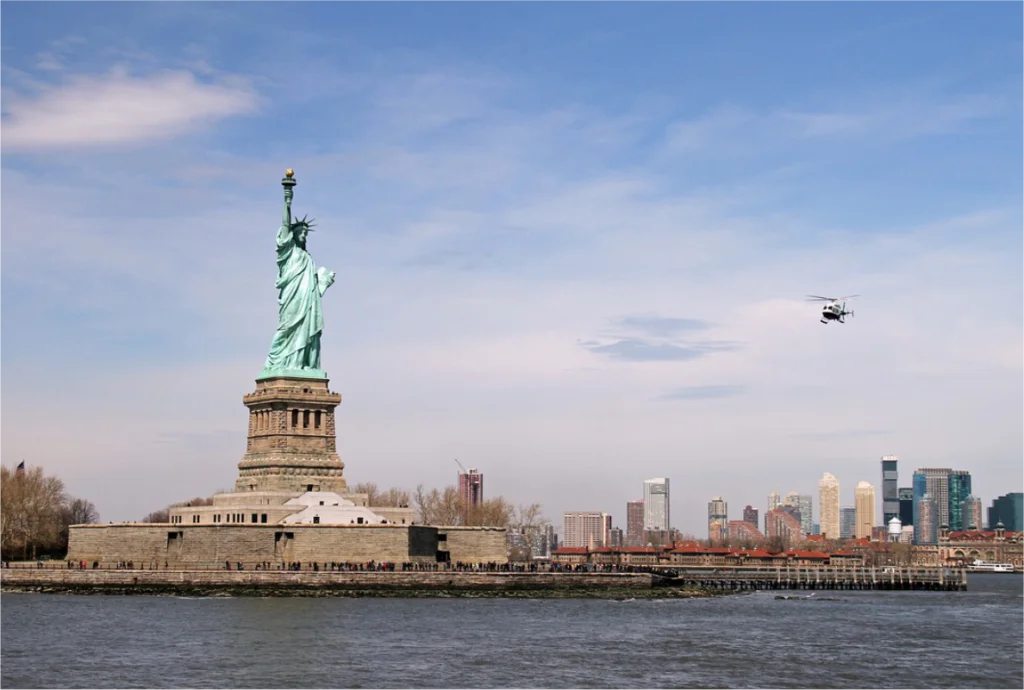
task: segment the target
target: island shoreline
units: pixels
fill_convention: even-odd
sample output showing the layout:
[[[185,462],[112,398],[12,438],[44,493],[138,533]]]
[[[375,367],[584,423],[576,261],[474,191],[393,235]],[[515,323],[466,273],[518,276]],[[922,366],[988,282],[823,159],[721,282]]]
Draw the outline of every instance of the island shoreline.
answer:
[[[383,598],[650,599],[677,599],[704,598],[733,593],[692,586],[672,585],[649,573],[516,573],[494,572],[343,572],[174,570],[154,571],[142,570],[12,569],[3,571],[0,581],[0,592],[102,595],[300,597]]]

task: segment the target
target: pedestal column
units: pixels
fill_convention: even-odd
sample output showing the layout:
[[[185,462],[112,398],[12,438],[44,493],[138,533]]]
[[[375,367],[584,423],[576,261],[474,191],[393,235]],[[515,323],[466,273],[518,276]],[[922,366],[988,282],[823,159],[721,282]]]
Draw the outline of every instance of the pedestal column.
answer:
[[[265,491],[283,492],[330,491],[343,494],[347,491],[347,483],[343,476],[344,464],[336,451],[334,414],[342,396],[328,389],[328,380],[281,376],[257,380],[257,389],[242,399],[250,411],[249,433],[246,452],[238,466],[239,474],[236,484],[236,492]]]

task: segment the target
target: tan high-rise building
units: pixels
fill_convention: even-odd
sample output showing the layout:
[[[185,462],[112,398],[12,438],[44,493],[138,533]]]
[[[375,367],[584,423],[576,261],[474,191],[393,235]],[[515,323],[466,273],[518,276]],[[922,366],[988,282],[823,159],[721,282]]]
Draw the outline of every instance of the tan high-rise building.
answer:
[[[727,502],[720,496],[715,496],[708,504],[708,539],[714,542],[720,541],[724,539],[728,536],[728,513]]]
[[[626,538],[626,546],[643,546],[644,517],[644,500],[640,500],[627,502],[626,507],[627,523]]]
[[[606,545],[608,527],[610,515],[599,511],[571,511],[564,513],[562,546],[571,547],[601,547]]]
[[[855,489],[855,524],[854,537],[859,538],[871,538],[874,525],[875,509],[875,489],[871,484],[861,480]]]
[[[820,528],[820,533],[827,539],[837,539],[841,538],[840,525],[840,489],[838,479],[827,471],[819,482]]]

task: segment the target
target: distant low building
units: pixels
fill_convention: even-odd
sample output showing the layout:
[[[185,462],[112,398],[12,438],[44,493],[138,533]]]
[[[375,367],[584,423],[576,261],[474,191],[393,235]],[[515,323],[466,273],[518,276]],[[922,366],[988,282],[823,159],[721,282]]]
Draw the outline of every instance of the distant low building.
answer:
[[[971,530],[951,532],[943,530],[940,535],[938,543],[939,556],[941,563],[964,565],[969,565],[976,560],[982,560],[991,563],[1008,563],[1019,569],[1024,567],[1024,532],[1008,532],[999,522],[995,530]]]
[[[551,562],[566,566],[649,566],[703,568],[737,567],[780,568],[797,566],[840,567],[859,567],[864,565],[864,551],[847,549],[830,552],[825,551],[792,549],[779,552],[772,552],[762,548],[750,549],[738,549],[708,546],[694,542],[679,542],[672,545],[660,547],[597,547],[590,549],[582,547],[561,547],[553,553]]]

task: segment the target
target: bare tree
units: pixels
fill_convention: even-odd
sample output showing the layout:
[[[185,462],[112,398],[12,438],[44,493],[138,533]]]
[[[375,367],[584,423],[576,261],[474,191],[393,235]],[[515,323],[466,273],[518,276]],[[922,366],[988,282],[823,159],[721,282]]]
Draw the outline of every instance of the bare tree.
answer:
[[[74,498],[68,503],[63,512],[63,517],[67,525],[90,524],[96,524],[99,520],[99,513],[94,504],[90,501],[78,498]]]
[[[435,525],[456,525],[465,524],[462,520],[463,513],[462,506],[458,491],[454,486],[446,486],[442,492],[435,488],[428,491],[420,484],[413,495],[413,500],[417,515],[418,524]]]
[[[398,488],[393,487],[385,491],[381,491],[375,483],[366,482],[353,485],[350,489],[350,493],[362,494],[366,494],[368,498],[368,506],[372,508],[373,506],[388,507],[409,507],[410,503],[410,497],[408,491]]]
[[[484,501],[476,506],[462,506],[463,524],[473,526],[507,527],[512,523],[515,511],[514,506],[501,497],[495,497]],[[453,490],[455,487],[447,487]]]
[[[21,558],[28,558],[30,551],[33,558],[39,551],[47,551],[60,546],[62,510],[67,503],[67,497],[62,480],[54,476],[45,476],[40,466],[17,471],[3,466],[0,470],[0,546],[8,557],[20,552]]]
[[[94,504],[86,499],[73,498],[62,509],[61,513],[60,544],[61,553],[67,553],[69,542],[71,525],[88,524],[96,524],[99,520],[99,513]]]
[[[169,506],[170,508],[183,507],[196,507],[213,505],[213,501],[212,497],[195,497],[186,501],[174,503]]]
[[[197,507],[213,505],[213,497],[195,497],[186,501],[175,502],[164,508],[153,511],[145,515],[140,522],[145,523],[166,523],[170,521],[170,509],[181,507]]]
[[[353,494],[367,494],[367,502],[368,506],[383,505],[379,503],[379,490],[376,484],[371,482],[361,482],[349,487],[349,492]]]
[[[23,483],[15,479],[15,473],[4,465],[0,470],[0,545],[5,556],[9,555],[21,546],[24,542],[27,530],[27,519],[24,513],[24,502],[23,495],[25,490]]]
[[[538,550],[544,538],[544,529],[551,523],[543,516],[540,504],[535,503],[528,505],[520,505],[514,512],[511,522],[522,535],[522,546],[516,545],[511,548],[509,554],[510,559],[516,561],[529,561]]]
[[[393,487],[380,495],[379,499],[380,503],[377,505],[392,507],[401,507],[405,508],[410,506],[410,497],[408,491]]]
[[[169,508],[164,508],[152,512],[143,517],[141,521],[143,523],[165,523],[169,522],[170,515]]]

